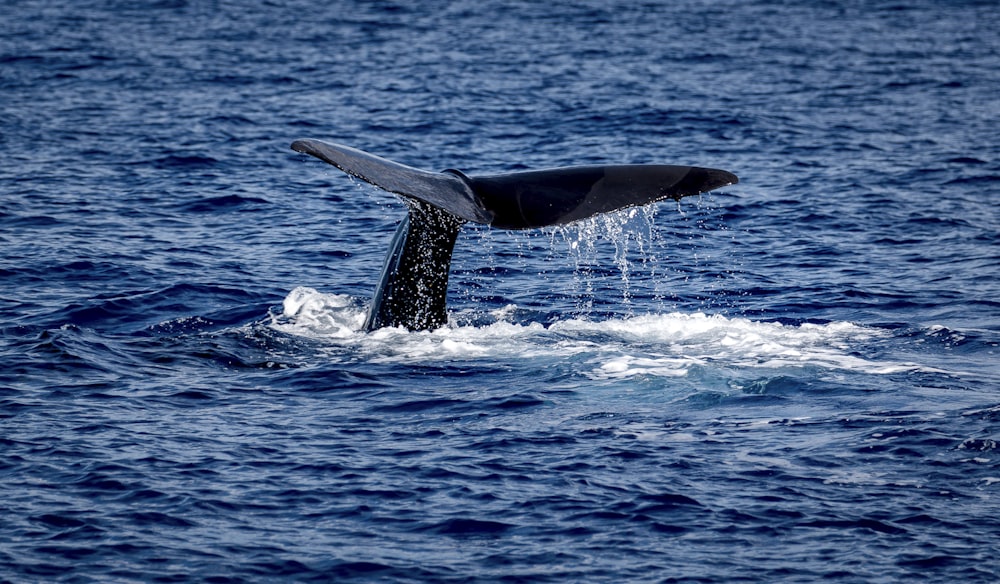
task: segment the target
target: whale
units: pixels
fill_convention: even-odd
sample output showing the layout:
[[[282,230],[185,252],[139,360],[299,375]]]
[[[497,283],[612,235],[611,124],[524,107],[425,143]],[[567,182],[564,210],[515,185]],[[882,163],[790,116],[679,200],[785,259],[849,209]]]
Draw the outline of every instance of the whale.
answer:
[[[676,200],[738,183],[738,177],[729,171],[702,167],[656,164],[627,164],[565,167],[471,176],[454,169],[433,172],[408,166],[344,145],[313,139],[299,139],[290,144],[294,151],[318,158],[356,178],[401,197],[408,209],[397,227],[384,262],[363,327],[368,332],[387,327],[399,327],[412,331],[434,330],[447,324],[447,294],[450,265],[456,241],[464,223],[473,222],[511,231],[562,225],[626,208],[645,205],[669,199]]]

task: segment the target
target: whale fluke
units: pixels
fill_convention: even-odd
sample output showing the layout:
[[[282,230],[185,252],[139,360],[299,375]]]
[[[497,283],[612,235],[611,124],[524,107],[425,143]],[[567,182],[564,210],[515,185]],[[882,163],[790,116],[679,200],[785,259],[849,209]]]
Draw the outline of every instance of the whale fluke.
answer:
[[[404,165],[343,145],[326,143],[318,140],[305,139],[294,141],[290,147],[297,152],[309,154],[327,162],[348,174],[392,193],[414,200],[418,200],[446,210],[466,221],[489,223],[492,217],[483,207],[465,180],[459,174],[429,172]]]
[[[471,177],[452,169],[437,173],[406,166],[347,146],[307,139],[294,141],[291,149],[322,159],[350,175],[398,195],[408,203],[409,213],[397,229],[369,310],[365,331],[394,325],[412,330],[428,330],[447,323],[446,303],[448,272],[455,242],[463,222],[475,222],[505,229],[524,229],[565,224],[615,210],[702,193],[739,182],[735,174],[719,169],[669,165],[621,165],[569,167]]]

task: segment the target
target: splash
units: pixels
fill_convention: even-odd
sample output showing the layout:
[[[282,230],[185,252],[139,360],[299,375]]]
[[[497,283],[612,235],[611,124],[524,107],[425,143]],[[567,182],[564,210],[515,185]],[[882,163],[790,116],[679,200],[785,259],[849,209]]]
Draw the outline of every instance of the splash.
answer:
[[[732,286],[739,278],[739,257],[728,244],[734,236],[717,216],[719,207],[709,194],[676,202],[676,209],[665,214],[666,205],[653,205],[631,208],[590,218],[550,230],[550,255],[563,261],[567,256],[574,267],[573,284],[580,300],[579,311],[588,314],[596,297],[606,295],[611,289],[595,290],[595,284],[603,277],[618,279],[617,290],[621,294],[620,302],[630,316],[635,309],[634,297],[651,297],[663,310],[669,299],[676,301],[679,280],[684,293],[690,298],[699,298],[703,309],[728,307],[730,300],[727,294],[716,295],[720,286]],[[690,278],[697,278],[696,293],[691,294]],[[607,254],[606,243],[613,245],[613,254]],[[719,255],[720,248],[726,250],[725,255]]]
[[[649,259],[647,272],[651,278],[656,276],[656,260],[655,245],[657,234],[654,223],[655,206],[645,206],[592,217],[569,225],[555,228],[551,231],[551,249],[555,250],[560,247],[568,248],[575,267],[575,283],[585,289],[585,297],[591,304],[594,293],[593,286],[593,268],[599,256],[596,242],[602,239],[610,240],[615,245],[614,262],[619,274],[622,291],[622,304],[631,309],[632,296],[631,287],[632,251],[634,246],[641,257]],[[557,241],[562,240],[562,247]],[[585,308],[592,308],[590,303]]]
[[[282,314],[273,315],[270,326],[281,333],[317,341],[332,352],[330,357],[407,364],[455,361],[525,363],[543,360],[578,364],[577,372],[589,378],[610,380],[640,377],[684,377],[694,370],[800,370],[851,371],[880,375],[916,371],[936,371],[911,363],[872,360],[858,356],[858,347],[889,336],[889,331],[842,322],[791,325],[715,315],[674,313],[640,315],[596,321],[573,317],[548,325],[515,322],[516,306],[490,311],[478,326],[453,324],[433,331],[410,332],[400,328],[386,328],[367,333],[361,331],[365,315],[361,304],[348,296],[322,293],[309,288],[295,288],[284,301]]]
[[[293,320],[294,324],[275,325],[279,329],[292,334],[328,339],[342,339],[354,337],[362,328],[366,313],[356,309],[351,298],[345,295],[322,294],[311,288],[299,287],[291,291],[284,300],[282,316]]]

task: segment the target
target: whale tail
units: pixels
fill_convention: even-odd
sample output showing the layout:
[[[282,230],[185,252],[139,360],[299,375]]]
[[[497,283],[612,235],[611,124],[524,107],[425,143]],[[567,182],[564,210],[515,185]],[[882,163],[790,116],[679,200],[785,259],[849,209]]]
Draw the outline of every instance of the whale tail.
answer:
[[[291,149],[322,159],[350,175],[401,196],[410,208],[407,217],[401,222],[392,243],[364,326],[367,331],[389,326],[425,331],[447,323],[446,302],[448,276],[453,248],[462,223],[475,222],[505,229],[525,229],[565,224],[614,210],[702,193],[739,182],[734,174],[718,169],[667,165],[631,165],[583,166],[470,177],[454,169],[437,173],[406,166],[350,147],[313,140],[297,140]]]

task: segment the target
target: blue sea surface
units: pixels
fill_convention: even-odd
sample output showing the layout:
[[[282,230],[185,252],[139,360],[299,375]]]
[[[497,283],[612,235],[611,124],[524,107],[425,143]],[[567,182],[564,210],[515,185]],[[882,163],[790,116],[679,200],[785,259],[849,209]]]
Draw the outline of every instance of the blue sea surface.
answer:
[[[0,582],[806,582],[998,582],[1000,578],[1000,14],[994,1],[698,0],[631,2],[607,0],[403,2],[6,0],[0,52]],[[467,224],[459,238],[452,268],[448,326],[434,331],[360,330],[386,249],[405,208],[399,200],[288,147],[298,137],[344,143],[415,167],[489,173],[582,164],[664,163],[726,168],[742,180],[712,193],[542,230],[511,232]]]

